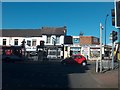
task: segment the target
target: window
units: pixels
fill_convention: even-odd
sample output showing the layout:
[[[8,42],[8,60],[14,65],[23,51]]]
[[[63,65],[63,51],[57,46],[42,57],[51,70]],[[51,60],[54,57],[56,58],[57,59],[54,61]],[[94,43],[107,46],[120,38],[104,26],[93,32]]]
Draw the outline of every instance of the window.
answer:
[[[57,36],[56,39],[56,44],[59,44],[60,42],[60,37]]]
[[[47,40],[46,43],[50,43],[51,39],[51,37],[49,36],[47,36]]]
[[[56,39],[52,37],[52,44],[56,44]]]
[[[93,42],[96,43],[98,43],[99,39],[98,41],[98,38],[93,38]]]
[[[79,38],[74,38],[73,41],[74,44],[79,44],[80,43]]]
[[[18,45],[18,39],[14,39],[14,45]]]
[[[52,55],[56,55],[56,51],[50,51],[49,54]]]
[[[31,41],[29,40],[27,40],[27,45],[30,46],[31,46]]]
[[[79,59],[83,57],[79,56],[78,56]]]
[[[76,59],[78,57],[76,56],[72,56],[73,59]]]
[[[65,51],[68,51],[68,46],[66,46],[65,49]]]
[[[36,46],[36,39],[33,39],[32,42],[32,46]]]
[[[49,53],[49,55],[60,55],[60,51],[52,50],[50,50]]]
[[[3,39],[3,45],[6,45],[6,39]]]

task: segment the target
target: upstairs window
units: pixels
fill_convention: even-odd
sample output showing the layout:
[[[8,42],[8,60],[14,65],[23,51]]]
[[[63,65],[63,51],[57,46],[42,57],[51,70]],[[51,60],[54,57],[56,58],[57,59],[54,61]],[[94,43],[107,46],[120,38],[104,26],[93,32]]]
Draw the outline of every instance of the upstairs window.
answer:
[[[18,39],[14,39],[14,45],[18,45]]]
[[[29,40],[27,40],[27,45],[30,46],[31,46],[31,41]]]
[[[50,43],[51,39],[50,35],[49,37],[48,35],[47,38],[46,43]]]
[[[56,44],[59,44],[60,42],[60,37],[58,35],[56,38]]]
[[[93,38],[93,42],[96,43],[100,42],[99,41],[99,39],[97,38]]]
[[[33,39],[32,42],[32,46],[36,46],[36,39]]]
[[[6,45],[6,39],[3,39],[3,45]]]
[[[73,43],[75,44],[79,44],[80,42],[79,38],[73,38]]]

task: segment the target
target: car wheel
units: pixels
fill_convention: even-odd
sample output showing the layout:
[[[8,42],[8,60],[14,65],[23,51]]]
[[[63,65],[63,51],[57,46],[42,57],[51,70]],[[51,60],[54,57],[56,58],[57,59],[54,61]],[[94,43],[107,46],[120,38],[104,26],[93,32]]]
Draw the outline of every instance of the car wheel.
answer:
[[[85,62],[86,61],[82,62],[82,66],[86,66],[88,64]]]

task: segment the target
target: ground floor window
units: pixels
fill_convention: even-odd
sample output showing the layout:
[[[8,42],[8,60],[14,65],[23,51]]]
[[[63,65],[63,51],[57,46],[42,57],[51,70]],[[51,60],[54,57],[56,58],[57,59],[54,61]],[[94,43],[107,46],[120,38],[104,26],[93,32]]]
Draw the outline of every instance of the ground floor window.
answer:
[[[100,51],[95,50],[97,51],[93,50],[95,51],[90,51],[90,58],[96,58],[100,57]]]
[[[61,49],[57,48],[58,49],[48,49],[48,58],[54,58],[52,59],[57,58],[61,58],[61,51],[62,53]]]
[[[79,48],[81,47],[71,47],[70,50],[71,52],[69,53],[73,55],[80,54],[81,49]]]

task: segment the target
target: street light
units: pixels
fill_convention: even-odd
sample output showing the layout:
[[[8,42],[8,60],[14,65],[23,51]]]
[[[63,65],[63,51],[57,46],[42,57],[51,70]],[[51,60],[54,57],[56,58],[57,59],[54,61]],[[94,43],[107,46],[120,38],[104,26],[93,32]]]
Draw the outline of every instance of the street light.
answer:
[[[106,45],[106,28],[107,18],[109,15],[107,13],[105,21],[105,47]]]

